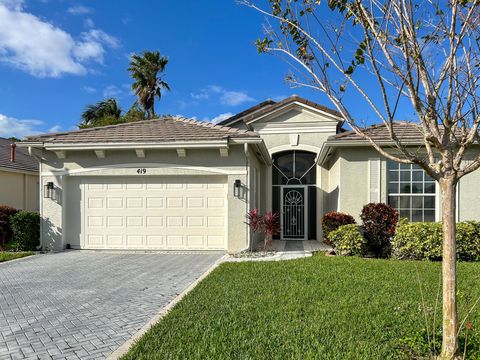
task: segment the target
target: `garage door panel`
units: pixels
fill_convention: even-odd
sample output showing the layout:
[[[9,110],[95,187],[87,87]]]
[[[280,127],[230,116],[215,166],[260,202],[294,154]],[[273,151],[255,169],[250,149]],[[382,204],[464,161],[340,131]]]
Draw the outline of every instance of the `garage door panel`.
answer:
[[[138,249],[226,249],[226,192],[225,178],[188,178],[146,177],[141,179],[124,177],[108,177],[103,178],[85,178],[83,188],[84,229],[83,248]]]
[[[144,199],[141,197],[130,197],[126,198],[126,207],[130,209],[140,209],[144,207]]]
[[[176,234],[172,235],[167,235],[166,238],[166,242],[167,248],[179,249],[184,247],[184,240],[183,242],[184,236]]]
[[[164,218],[160,216],[146,216],[146,226],[149,227],[163,227],[164,225]]]
[[[168,209],[174,209],[183,208],[184,206],[184,198],[182,197],[167,197],[167,202],[166,200],[167,208]]]
[[[126,235],[126,247],[137,248],[142,248],[145,246],[144,241],[144,236],[140,235]]]
[[[159,248],[163,248],[165,247],[164,240],[164,236],[160,235],[150,235],[146,236],[146,247],[148,248],[152,248],[156,249]]]
[[[188,235],[187,238],[187,247],[190,248],[204,248],[205,246],[205,236],[197,235]]]
[[[141,216],[126,216],[126,221],[127,227],[143,227],[144,222],[144,218]]]
[[[162,197],[150,197],[146,199],[146,208],[149,209],[160,209],[164,208],[164,198]]]

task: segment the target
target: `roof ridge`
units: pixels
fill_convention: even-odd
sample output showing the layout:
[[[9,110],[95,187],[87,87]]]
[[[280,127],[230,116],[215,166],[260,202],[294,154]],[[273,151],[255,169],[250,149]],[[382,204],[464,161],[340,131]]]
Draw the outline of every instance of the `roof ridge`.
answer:
[[[184,122],[188,122],[187,121],[192,124],[196,124],[202,126],[210,128],[220,129],[224,129],[229,132],[235,133],[239,133],[244,134],[251,133],[250,131],[239,129],[223,125],[217,124],[215,124],[211,122],[189,118],[182,117],[178,117],[174,119],[177,120]]]

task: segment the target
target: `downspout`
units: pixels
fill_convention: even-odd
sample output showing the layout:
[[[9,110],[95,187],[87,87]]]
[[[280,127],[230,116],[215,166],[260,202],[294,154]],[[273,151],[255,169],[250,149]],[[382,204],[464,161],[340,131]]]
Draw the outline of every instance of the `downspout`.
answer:
[[[249,205],[250,201],[249,202],[250,190],[250,182],[249,161],[249,156],[250,156],[248,147],[248,143],[244,143],[245,162],[246,172],[246,187],[248,190],[248,196],[246,197],[245,206],[245,213],[248,213],[249,209]],[[246,226],[247,247],[244,248],[239,251],[241,252],[249,250],[250,252],[251,248],[251,237],[250,230],[248,226]]]
[[[33,153],[31,145],[30,147],[29,145],[28,150],[29,155],[36,159],[39,163],[39,189],[38,193],[39,197],[38,202],[39,200],[39,206],[40,218],[42,219],[43,206],[42,199],[42,189],[43,189],[41,173],[42,173],[42,158]],[[40,221],[40,233],[39,244],[36,248],[36,250],[42,250],[43,248],[42,238],[43,230],[43,221]]]

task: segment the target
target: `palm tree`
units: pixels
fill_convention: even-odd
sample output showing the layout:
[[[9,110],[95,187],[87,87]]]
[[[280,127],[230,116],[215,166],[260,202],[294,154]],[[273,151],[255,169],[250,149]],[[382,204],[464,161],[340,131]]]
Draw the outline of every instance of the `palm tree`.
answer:
[[[115,120],[119,120],[121,115],[122,111],[115,98],[109,98],[94,104],[88,105],[84,111],[81,116],[81,124],[78,126],[81,128],[98,126],[103,122],[102,120],[109,117],[110,121],[108,122],[115,122]]]
[[[148,120],[155,116],[154,106],[156,96],[160,100],[162,89],[170,90],[169,85],[163,80],[161,75],[164,71],[165,67],[168,63],[168,59],[161,55],[159,51],[144,51],[143,55],[133,54],[131,58],[129,70],[134,81],[132,88],[137,96],[139,105],[146,111]]]

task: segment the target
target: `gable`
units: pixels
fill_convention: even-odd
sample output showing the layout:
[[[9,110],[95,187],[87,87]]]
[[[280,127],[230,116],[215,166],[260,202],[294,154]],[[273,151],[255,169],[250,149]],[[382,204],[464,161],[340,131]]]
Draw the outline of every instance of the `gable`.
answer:
[[[338,118],[332,115],[316,109],[308,107],[302,104],[292,104],[261,117],[249,121],[248,124],[254,130],[259,133],[270,132],[327,132],[335,134],[339,122]]]

